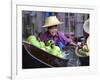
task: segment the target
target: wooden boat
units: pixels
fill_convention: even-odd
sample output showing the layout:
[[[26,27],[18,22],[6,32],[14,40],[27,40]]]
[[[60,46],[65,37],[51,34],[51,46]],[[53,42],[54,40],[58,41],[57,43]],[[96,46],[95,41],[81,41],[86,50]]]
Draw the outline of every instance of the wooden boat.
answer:
[[[57,57],[48,53],[45,51],[41,50],[41,49],[36,47],[36,46],[26,43],[28,42],[23,42],[23,45],[25,49],[30,56],[35,59],[41,63],[42,63],[47,66],[52,67],[63,67],[67,66],[67,60],[62,58]]]

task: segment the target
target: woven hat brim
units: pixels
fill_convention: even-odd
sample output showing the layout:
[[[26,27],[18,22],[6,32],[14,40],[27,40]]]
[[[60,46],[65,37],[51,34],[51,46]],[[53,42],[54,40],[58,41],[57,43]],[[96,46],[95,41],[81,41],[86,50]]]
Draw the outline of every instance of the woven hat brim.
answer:
[[[44,27],[51,27],[51,26],[63,24],[65,22],[61,22],[59,23],[55,24],[57,23],[53,24],[52,24],[41,26]]]

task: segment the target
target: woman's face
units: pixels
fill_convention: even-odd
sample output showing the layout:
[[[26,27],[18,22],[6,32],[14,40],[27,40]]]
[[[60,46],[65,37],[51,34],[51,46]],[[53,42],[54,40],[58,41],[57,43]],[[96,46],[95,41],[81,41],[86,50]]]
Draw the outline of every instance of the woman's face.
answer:
[[[49,33],[53,36],[55,36],[58,30],[57,25],[53,26],[52,26],[48,28]]]

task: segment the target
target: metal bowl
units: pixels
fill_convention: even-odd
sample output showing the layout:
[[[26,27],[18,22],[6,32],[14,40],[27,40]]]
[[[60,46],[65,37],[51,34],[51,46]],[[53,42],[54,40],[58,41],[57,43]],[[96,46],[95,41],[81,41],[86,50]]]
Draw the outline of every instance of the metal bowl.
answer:
[[[87,52],[85,56],[84,56],[79,53],[79,47],[76,47],[75,50],[76,55],[79,57],[85,57],[89,56]]]

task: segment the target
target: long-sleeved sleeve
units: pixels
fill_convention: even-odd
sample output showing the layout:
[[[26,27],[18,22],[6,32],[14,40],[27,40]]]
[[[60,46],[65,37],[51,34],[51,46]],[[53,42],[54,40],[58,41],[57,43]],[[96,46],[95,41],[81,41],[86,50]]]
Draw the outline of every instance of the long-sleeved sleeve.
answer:
[[[68,38],[63,34],[65,33],[59,32],[59,35],[60,39],[63,43],[64,44],[66,45],[71,43],[72,41],[72,39]]]

